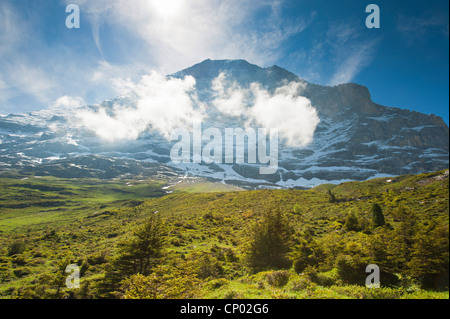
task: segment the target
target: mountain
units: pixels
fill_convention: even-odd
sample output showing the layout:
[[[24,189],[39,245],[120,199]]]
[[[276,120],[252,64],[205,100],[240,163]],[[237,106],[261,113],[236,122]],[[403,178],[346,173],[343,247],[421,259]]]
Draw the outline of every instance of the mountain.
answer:
[[[180,79],[190,76],[195,78],[195,91],[199,102],[208,105],[206,122],[202,123],[204,127],[215,127],[221,129],[232,127],[244,127],[246,121],[241,117],[224,116],[217,110],[212,102],[215,96],[212,82],[222,73],[226,74],[229,83],[235,83],[239,88],[248,89],[255,83],[271,94],[287,83],[299,83],[297,94],[307,98],[316,110],[320,121],[315,130],[312,142],[304,147],[293,147],[280,140],[278,169],[275,174],[261,175],[256,164],[236,163],[197,164],[193,163],[173,164],[169,155],[174,142],[169,142],[156,131],[148,130],[141,133],[137,139],[106,143],[80,124],[76,115],[80,109],[64,110],[45,110],[23,114],[13,114],[0,117],[0,170],[11,169],[43,175],[54,175],[60,177],[89,177],[112,178],[127,174],[135,176],[156,174],[179,175],[195,175],[248,188],[267,187],[312,187],[325,183],[339,183],[352,180],[365,180],[376,177],[410,174],[441,170],[449,167],[449,128],[440,117],[381,105],[372,101],[369,90],[363,86],[351,83],[330,87],[308,83],[289,71],[277,66],[262,68],[242,60],[207,60],[169,76]],[[96,105],[84,106],[81,110],[110,110],[115,106],[127,107],[136,103],[133,97],[123,96]]]

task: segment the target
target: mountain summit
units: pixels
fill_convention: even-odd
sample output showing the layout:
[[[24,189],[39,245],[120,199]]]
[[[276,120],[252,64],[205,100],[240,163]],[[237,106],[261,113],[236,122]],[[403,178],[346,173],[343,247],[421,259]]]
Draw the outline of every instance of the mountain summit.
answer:
[[[205,127],[243,127],[245,121],[240,117],[223,116],[212,103],[216,93],[213,83],[221,74],[225,74],[228,87],[235,87],[241,90],[247,90],[255,85],[271,93],[290,83],[297,83],[295,95],[308,99],[317,112],[320,122],[317,126],[311,143],[302,148],[290,147],[285,142],[280,142],[278,170],[274,175],[259,175],[253,165],[242,163],[224,164],[220,163],[204,164],[174,165],[169,158],[172,144],[150,129],[134,140],[106,143],[77,123],[76,114],[79,110],[46,110],[24,114],[16,114],[0,117],[0,169],[15,169],[53,175],[73,177],[84,176],[115,177],[124,174],[136,175],[156,171],[159,165],[183,175],[195,175],[249,187],[312,187],[322,183],[338,183],[351,180],[364,180],[376,177],[419,173],[444,169],[449,166],[449,128],[440,117],[380,105],[372,101],[369,90],[363,86],[351,83],[330,87],[308,83],[289,71],[277,66],[262,68],[242,60],[207,60],[169,76],[169,78],[183,79],[191,75],[195,80],[194,89],[199,102],[208,105]],[[112,108],[115,104],[127,107],[136,101],[122,97],[94,106],[87,106],[82,109]]]

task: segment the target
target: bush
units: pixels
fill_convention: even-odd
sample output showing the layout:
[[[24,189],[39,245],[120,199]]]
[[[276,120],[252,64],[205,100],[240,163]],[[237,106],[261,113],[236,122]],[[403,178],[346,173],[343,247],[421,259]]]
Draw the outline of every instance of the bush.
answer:
[[[318,271],[316,267],[313,267],[309,266],[304,270],[304,274],[309,281],[316,283],[316,282],[318,278]]]
[[[398,299],[405,295],[405,290],[402,288],[389,288],[373,289],[369,289],[359,286],[351,285],[349,286],[333,287],[334,291],[342,295],[347,296],[351,298],[366,299]]]
[[[298,257],[294,262],[293,266],[296,273],[303,273],[305,269],[309,266],[308,258],[304,258]]]
[[[238,299],[242,298],[241,294],[236,291],[232,290],[228,291],[224,296],[224,299]]]
[[[315,271],[313,272],[309,272],[308,275],[310,281],[315,283],[319,285],[319,286],[328,287],[335,285],[338,285],[340,280],[339,281],[338,275],[336,269],[333,270],[328,272],[323,273]]]
[[[238,262],[239,260],[239,258],[238,258],[233,250],[229,248],[227,248],[224,250],[225,260],[227,262]]]
[[[360,229],[358,218],[354,212],[350,212],[347,216],[345,221],[344,228],[347,231],[359,231]]]
[[[164,266],[159,266],[155,268],[153,273],[148,276],[146,276],[139,274],[133,275],[122,282],[121,290],[125,292],[115,294],[122,299],[191,299],[196,297],[198,292],[200,281],[192,274],[180,269]]]
[[[187,266],[191,268],[193,273],[200,279],[217,278],[223,275],[224,271],[223,267],[221,262],[216,258],[205,252],[193,252],[186,257],[187,261]]]
[[[289,284],[291,285],[291,290],[296,291],[301,291],[305,290],[309,291],[313,291],[317,288],[317,284],[313,282],[308,278],[304,276],[303,276],[299,279],[291,282],[293,283]]]
[[[87,259],[88,264],[91,265],[98,265],[107,263],[106,252],[104,251],[97,254],[93,254],[88,256]]]
[[[297,257],[295,258],[293,266],[296,273],[302,273],[309,267],[314,267],[319,265],[318,261],[315,257],[313,252],[309,249],[302,249]]]
[[[367,276],[365,272],[365,264],[358,262],[358,260],[348,255],[339,255],[336,259],[336,263],[337,273],[340,279],[347,283],[352,284],[365,285],[365,280]]]
[[[23,253],[26,249],[26,246],[24,242],[13,242],[8,248],[8,253],[7,251],[8,256],[11,256]]]
[[[13,270],[13,274],[18,278],[21,278],[26,276],[30,274],[31,272],[31,270],[25,267],[21,267]]]
[[[22,256],[16,256],[12,258],[12,263],[19,266],[23,266],[27,264],[27,260]]]
[[[203,217],[204,220],[212,221],[214,220],[214,216],[212,212],[208,212],[204,214]]]
[[[280,270],[282,271],[277,271],[271,272],[266,275],[267,281],[271,286],[277,287],[281,287],[285,286],[288,282],[290,277],[290,275],[289,271],[285,270]]]
[[[228,284],[230,282],[227,279],[223,278],[218,278],[220,279],[215,279],[208,282],[207,287],[210,289],[214,290],[218,289],[223,286]]]
[[[297,273],[301,273],[309,266],[318,267],[325,262],[325,255],[323,249],[323,245],[319,242],[315,241],[310,235],[307,235],[305,240],[300,243],[292,253],[291,256],[292,260],[294,260],[294,269]]]

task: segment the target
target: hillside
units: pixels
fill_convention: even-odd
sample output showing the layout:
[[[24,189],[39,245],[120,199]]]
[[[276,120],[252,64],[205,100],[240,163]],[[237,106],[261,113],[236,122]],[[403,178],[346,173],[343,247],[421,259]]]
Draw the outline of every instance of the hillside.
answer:
[[[204,181],[193,182],[167,193],[167,181],[157,180],[126,181],[68,180],[51,177],[20,177],[12,175],[1,178],[0,215],[0,297],[5,298],[146,298],[417,298],[448,298],[448,219],[449,215],[448,170],[440,172],[375,179],[363,182],[349,182],[336,185],[324,185],[308,190],[287,189],[283,190],[224,191],[219,185],[216,192],[203,193],[204,189],[214,190],[215,185]],[[268,212],[272,211],[280,212],[286,222],[289,236],[289,263],[284,267],[249,268],[248,259],[249,249]],[[114,270],[126,247],[153,216],[160,216],[165,226],[163,256],[157,258],[149,274],[144,276]],[[81,289],[69,290],[64,285],[64,266],[70,262],[81,266]],[[374,263],[381,267],[381,289],[364,288],[364,266]],[[380,204],[385,224],[377,228],[372,221],[373,203]],[[108,281],[112,273],[127,281],[115,286]],[[159,294],[150,290],[154,284],[160,285]],[[137,291],[129,287],[141,287]]]

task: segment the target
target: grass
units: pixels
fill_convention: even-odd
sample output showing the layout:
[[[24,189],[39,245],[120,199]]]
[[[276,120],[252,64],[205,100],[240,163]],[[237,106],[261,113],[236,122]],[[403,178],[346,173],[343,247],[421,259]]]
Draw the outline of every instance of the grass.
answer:
[[[318,284],[292,270],[286,283],[281,286],[271,285],[268,279],[274,271],[249,275],[243,262],[245,247],[251,227],[267,209],[279,209],[288,216],[293,229],[297,233],[309,232],[316,238],[344,232],[343,227],[347,214],[352,210],[362,218],[370,219],[370,211],[373,203],[378,202],[382,207],[387,223],[397,225],[394,214],[400,205],[417,214],[423,223],[435,221],[448,227],[449,208],[448,178],[441,172],[376,179],[364,182],[351,182],[338,185],[322,185],[310,190],[263,190],[245,191],[233,186],[196,179],[189,179],[172,181],[157,179],[134,180],[125,178],[112,180],[84,179],[64,179],[52,177],[22,176],[10,175],[6,178],[0,178],[0,298],[18,297],[17,292],[31,287],[36,288],[43,279],[54,274],[58,261],[70,254],[75,261],[89,263],[89,268],[84,277],[85,282],[95,282],[102,277],[110,257],[114,256],[118,243],[129,237],[135,227],[141,224],[153,212],[158,211],[166,220],[169,229],[167,250],[171,260],[178,260],[195,253],[203,252],[211,256],[221,265],[222,273],[219,277],[205,280],[199,298],[386,298],[448,298],[448,291],[440,292],[409,288],[383,288],[378,290],[335,282],[331,285]],[[15,242],[25,242],[25,251],[17,256],[8,256],[8,247]],[[333,282],[333,273],[324,272],[325,282]],[[337,202],[330,202],[328,196],[329,189],[336,196]],[[367,235],[360,233],[346,234],[349,238]]]
[[[280,287],[275,286],[268,281],[268,275],[273,274],[275,271],[269,271],[231,281],[212,281],[205,286],[203,298],[208,299],[238,299],[242,298],[255,299],[449,299],[449,293],[423,290],[408,290],[401,288],[368,288],[357,285],[333,285],[325,287],[317,284],[308,279],[306,275],[299,275],[291,270],[288,282]]]
[[[62,222],[67,223],[76,220],[107,206],[120,207],[128,203],[132,205],[133,201],[166,195],[161,187],[167,183],[165,181],[148,179],[139,181],[124,179],[109,180],[89,179],[62,179],[49,176],[41,177],[32,176],[23,178],[0,178],[0,231],[7,233],[27,226],[36,225],[52,224]]]

